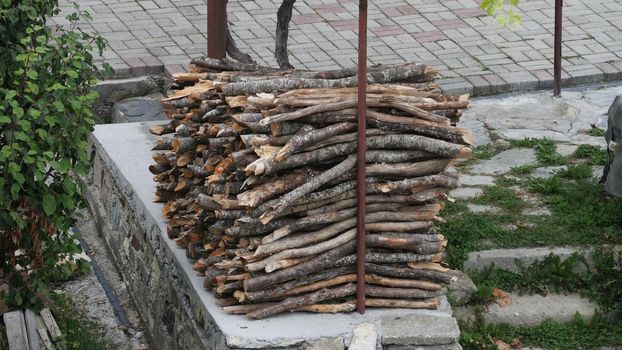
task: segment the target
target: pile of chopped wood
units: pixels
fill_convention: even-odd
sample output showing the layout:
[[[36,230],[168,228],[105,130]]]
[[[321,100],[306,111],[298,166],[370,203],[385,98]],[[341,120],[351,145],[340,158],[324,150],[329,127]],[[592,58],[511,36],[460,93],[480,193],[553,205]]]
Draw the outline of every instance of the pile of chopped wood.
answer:
[[[355,310],[356,278],[356,173],[357,127],[356,72],[347,70],[323,72],[279,71],[206,59],[194,59],[191,67],[194,72],[174,76],[177,91],[163,101],[171,123],[152,127],[150,132],[159,135],[175,132],[175,137],[165,137],[158,140],[150,169],[157,184],[155,201],[166,203],[162,211],[168,222],[168,234],[195,262],[194,269],[205,276],[205,288],[212,289],[225,311],[259,319],[287,311],[346,312]],[[366,302],[366,306],[435,309],[450,277],[440,264],[447,241],[435,229],[448,189],[457,185],[457,178],[443,171],[457,159],[470,156],[472,139],[468,132],[452,125],[469,104],[468,96],[443,96],[433,81],[436,72],[425,65],[407,64],[403,65],[370,67],[368,76],[367,121]]]

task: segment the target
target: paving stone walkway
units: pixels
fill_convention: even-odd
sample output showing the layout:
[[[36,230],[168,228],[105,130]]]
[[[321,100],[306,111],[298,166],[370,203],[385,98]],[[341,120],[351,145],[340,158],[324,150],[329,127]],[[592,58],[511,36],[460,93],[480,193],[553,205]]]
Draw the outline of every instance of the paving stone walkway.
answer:
[[[442,72],[441,86],[450,93],[470,92],[476,96],[513,91],[552,87],[554,0],[521,0],[522,25],[511,29],[500,27],[493,18],[484,15],[475,0],[371,0],[369,10],[369,60],[371,64],[413,61],[433,65]],[[95,29],[110,41],[110,49],[102,56],[122,76],[181,70],[190,58],[206,50],[206,0],[87,0],[78,3],[94,17],[92,23],[81,23],[83,29]],[[622,3],[615,0],[566,0],[563,56],[565,85],[622,79]],[[289,48],[292,62],[297,68],[318,69],[331,69],[355,66],[357,39],[357,0],[298,0],[295,5],[290,31]],[[273,54],[276,13],[281,0],[231,0],[228,5],[229,19],[239,46],[261,64],[276,65]],[[60,0],[64,12],[51,21],[58,24],[66,23],[63,16],[74,9],[69,0]]]

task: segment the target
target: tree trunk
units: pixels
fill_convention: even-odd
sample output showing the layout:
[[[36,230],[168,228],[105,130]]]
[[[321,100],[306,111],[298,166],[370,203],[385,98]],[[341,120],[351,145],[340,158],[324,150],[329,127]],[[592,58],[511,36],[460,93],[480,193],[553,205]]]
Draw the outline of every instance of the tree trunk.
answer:
[[[284,0],[278,10],[277,15],[275,54],[276,59],[281,69],[294,69],[294,67],[289,63],[287,47],[289,28],[289,24],[291,19],[293,7],[296,0]]]

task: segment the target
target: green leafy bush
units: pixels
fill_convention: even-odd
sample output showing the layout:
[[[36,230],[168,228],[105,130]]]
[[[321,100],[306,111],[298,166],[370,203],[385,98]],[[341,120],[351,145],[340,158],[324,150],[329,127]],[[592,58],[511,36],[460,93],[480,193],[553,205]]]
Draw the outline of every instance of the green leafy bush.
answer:
[[[59,13],[58,0],[0,0],[0,281],[8,281],[10,289],[2,294],[4,301],[13,305],[27,304],[38,301],[38,296],[45,295],[49,280],[69,271],[70,255],[80,250],[69,230],[72,224],[74,211],[81,202],[81,192],[75,176],[85,174],[89,164],[87,137],[94,124],[91,107],[98,94],[92,89],[97,82],[98,71],[93,61],[93,50],[102,52],[106,42],[100,37],[76,29],[76,22],[89,14],[80,12],[67,16],[71,24],[69,29],[47,26],[46,19]],[[64,264],[57,264],[58,260],[68,258]]]

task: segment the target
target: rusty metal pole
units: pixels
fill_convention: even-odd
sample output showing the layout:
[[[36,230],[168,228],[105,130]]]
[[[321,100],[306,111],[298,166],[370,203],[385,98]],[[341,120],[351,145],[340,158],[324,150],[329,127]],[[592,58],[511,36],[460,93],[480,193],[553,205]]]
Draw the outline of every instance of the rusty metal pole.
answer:
[[[562,62],[562,34],[563,18],[562,16],[563,0],[555,0],[555,30],[554,53],[554,97],[561,97],[561,84]]]
[[[357,159],[357,206],[358,210],[357,235],[357,310],[360,314],[364,314],[365,310],[365,243],[366,230],[365,225],[366,203],[366,104],[367,72],[367,0],[359,0],[359,31],[358,54],[358,136]]]
[[[210,58],[221,59],[226,57],[226,30],[227,26],[226,19],[226,10],[227,0],[207,0],[207,56]]]

